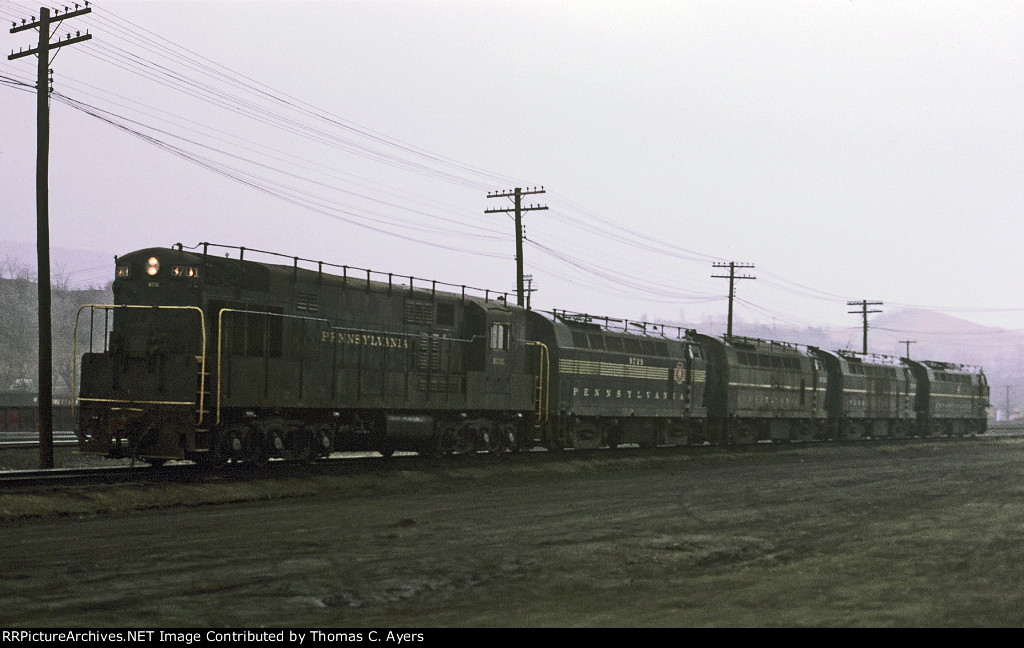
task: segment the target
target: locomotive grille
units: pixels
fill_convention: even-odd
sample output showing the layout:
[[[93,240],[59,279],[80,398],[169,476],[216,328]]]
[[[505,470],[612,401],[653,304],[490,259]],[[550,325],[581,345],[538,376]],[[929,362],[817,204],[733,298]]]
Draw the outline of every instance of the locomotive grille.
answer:
[[[431,302],[425,302],[408,300],[405,304],[404,317],[406,324],[416,324],[429,325],[433,324],[433,306]]]
[[[423,376],[418,379],[418,390],[421,392],[446,393],[458,393],[462,391],[462,377],[458,375],[436,375],[432,376]]]
[[[297,311],[316,312],[319,310],[319,296],[315,293],[301,290],[297,290],[295,294],[295,307]]]
[[[441,370],[441,338],[437,337],[421,338],[417,345],[417,369],[424,372],[429,371],[433,372]]]

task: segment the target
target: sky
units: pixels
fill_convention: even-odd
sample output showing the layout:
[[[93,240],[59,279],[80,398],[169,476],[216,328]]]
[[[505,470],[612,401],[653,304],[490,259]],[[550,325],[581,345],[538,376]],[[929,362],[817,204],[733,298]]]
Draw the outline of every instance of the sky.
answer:
[[[515,293],[514,227],[507,198],[487,198],[519,187],[542,190],[523,202],[548,208],[525,213],[524,270],[533,277],[532,307],[693,324],[726,314],[728,284],[714,264],[741,262],[735,308],[736,319],[810,327],[860,327],[849,301],[877,301],[882,312],[924,307],[990,326],[1024,330],[1021,296],[1024,170],[1024,3],[997,1],[736,1],[324,0],[303,2],[99,0],[91,13],[60,24],[58,34],[88,30],[93,39],[59,49],[51,63],[50,244],[112,256],[147,247],[211,242]],[[35,57],[7,60],[0,59],[0,240],[35,241]],[[36,31],[9,32],[10,24],[62,3],[0,0],[0,48],[5,54],[36,45]]]

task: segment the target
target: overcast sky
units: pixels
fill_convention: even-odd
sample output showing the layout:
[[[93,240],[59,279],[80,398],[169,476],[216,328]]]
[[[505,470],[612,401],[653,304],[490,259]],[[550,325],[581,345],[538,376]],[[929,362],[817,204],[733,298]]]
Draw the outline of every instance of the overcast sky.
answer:
[[[526,201],[549,207],[526,214],[525,270],[536,279],[533,306],[694,323],[726,312],[727,283],[712,263],[734,261],[755,265],[737,285],[737,318],[810,326],[859,326],[846,300],[883,301],[882,311],[920,305],[984,324],[1023,329],[1024,81],[1024,2],[863,2],[531,1],[99,2],[90,15],[66,21],[58,33],[90,30],[92,40],[60,49],[54,60],[50,186],[51,244],[112,255],[144,247],[210,241],[500,290],[515,290],[513,223],[507,215],[484,212],[512,205],[486,193],[534,186],[546,188]],[[39,3],[0,0],[0,50],[0,240],[35,240],[35,58],[6,61],[6,53],[35,45],[36,31],[9,34],[10,22],[38,15]]]

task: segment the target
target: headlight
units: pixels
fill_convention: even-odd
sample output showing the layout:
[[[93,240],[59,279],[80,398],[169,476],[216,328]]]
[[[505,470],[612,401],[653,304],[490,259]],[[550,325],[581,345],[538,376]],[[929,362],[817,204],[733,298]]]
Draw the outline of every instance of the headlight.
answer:
[[[151,276],[154,276],[158,273],[160,265],[159,260],[155,257],[150,257],[147,261],[146,273]]]

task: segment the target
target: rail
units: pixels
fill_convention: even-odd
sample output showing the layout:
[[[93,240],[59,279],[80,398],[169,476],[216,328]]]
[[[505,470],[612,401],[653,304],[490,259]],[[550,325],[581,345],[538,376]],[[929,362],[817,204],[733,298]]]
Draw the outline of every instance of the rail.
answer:
[[[682,326],[636,320],[623,319],[555,309],[550,311],[538,311],[543,313],[550,314],[552,318],[568,325],[587,325],[612,332],[618,331],[626,333],[634,332],[630,329],[640,329],[640,333],[647,336],[669,338],[665,331],[675,331],[675,339],[684,339],[696,331]]]
[[[345,265],[337,264],[259,249],[205,242],[187,248],[180,242],[171,246],[180,250],[196,250],[201,247],[203,256],[207,256],[210,248],[215,248],[238,251],[238,261],[244,261],[246,252],[254,253],[291,260],[296,275],[301,262],[316,265],[318,276],[322,279],[324,267],[342,270],[340,276],[344,284],[351,278],[355,280],[355,275],[350,276],[350,272],[359,273],[361,282],[364,273],[368,288],[375,276],[380,277],[380,284],[385,283],[382,278],[387,277],[386,283],[389,291],[395,289],[394,280],[408,280],[408,289],[411,294],[414,290],[417,279],[430,287],[429,291],[432,299],[436,297],[438,287],[450,294],[459,294],[464,301],[468,290],[471,296],[482,297],[485,302],[498,301],[507,304],[509,293],[482,288],[433,280]],[[405,284],[399,284],[399,288],[405,289]]]

